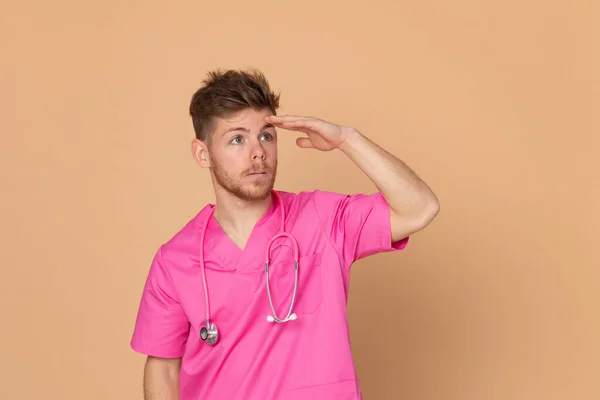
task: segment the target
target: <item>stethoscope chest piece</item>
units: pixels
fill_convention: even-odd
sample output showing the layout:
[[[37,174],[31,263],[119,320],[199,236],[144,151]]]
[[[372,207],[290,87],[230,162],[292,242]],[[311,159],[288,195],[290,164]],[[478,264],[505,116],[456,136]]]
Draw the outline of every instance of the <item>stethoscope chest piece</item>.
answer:
[[[214,345],[218,340],[218,330],[215,324],[207,321],[207,325],[202,327],[200,331],[200,336],[202,340],[206,342],[210,345]]]

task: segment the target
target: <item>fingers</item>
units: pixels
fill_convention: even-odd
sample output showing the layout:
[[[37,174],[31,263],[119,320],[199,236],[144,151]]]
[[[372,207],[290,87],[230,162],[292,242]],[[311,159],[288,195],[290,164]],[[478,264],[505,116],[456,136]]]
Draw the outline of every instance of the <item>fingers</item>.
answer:
[[[305,137],[300,137],[296,139],[296,143],[298,147],[303,148],[313,148],[311,141],[307,138]]]
[[[275,124],[287,124],[285,125],[296,123],[296,124],[301,123],[306,123],[310,121],[317,121],[318,119],[312,117],[298,116],[294,115],[290,115],[278,116],[272,115],[267,117],[268,121]]]
[[[311,117],[307,117],[297,116],[287,115],[289,116],[271,116],[267,117],[267,121],[274,125],[282,128],[287,129],[299,130],[303,128],[307,129],[316,130],[322,125],[322,121],[316,118]]]
[[[272,121],[282,122],[298,120],[303,120],[316,119],[313,117],[306,116],[290,115],[269,115],[271,116],[266,117]]]

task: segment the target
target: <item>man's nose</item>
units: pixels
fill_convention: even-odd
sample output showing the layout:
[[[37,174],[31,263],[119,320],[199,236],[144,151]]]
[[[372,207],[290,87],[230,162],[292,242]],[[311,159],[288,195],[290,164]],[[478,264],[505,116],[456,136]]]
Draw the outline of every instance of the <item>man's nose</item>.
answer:
[[[253,160],[263,160],[266,158],[266,154],[262,145],[258,142],[259,143],[255,143],[252,149],[251,156]]]

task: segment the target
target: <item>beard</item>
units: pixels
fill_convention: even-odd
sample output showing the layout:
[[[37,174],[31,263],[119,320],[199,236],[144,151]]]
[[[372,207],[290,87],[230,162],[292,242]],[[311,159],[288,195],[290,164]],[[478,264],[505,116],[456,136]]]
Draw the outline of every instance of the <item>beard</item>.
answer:
[[[231,176],[224,167],[213,159],[212,171],[214,179],[221,187],[234,196],[244,201],[257,201],[266,199],[270,194],[274,186],[274,182],[276,177],[277,160],[274,167],[270,168],[263,164],[249,168],[241,173],[238,178]],[[242,180],[250,173],[258,170],[267,172],[269,178],[264,180],[260,179],[245,184]]]

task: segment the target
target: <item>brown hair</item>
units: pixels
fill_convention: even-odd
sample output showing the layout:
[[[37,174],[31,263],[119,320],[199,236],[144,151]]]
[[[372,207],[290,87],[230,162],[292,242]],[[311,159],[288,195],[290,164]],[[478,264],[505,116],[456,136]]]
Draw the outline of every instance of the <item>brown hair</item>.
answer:
[[[255,69],[248,70],[228,70],[224,72],[220,70],[210,71],[201,88],[196,91],[192,97],[189,109],[195,133],[197,139],[210,143],[211,134],[214,124],[214,117],[223,117],[246,108],[262,109],[267,107],[274,115],[279,107],[279,94],[272,92],[266,78],[261,72]]]

